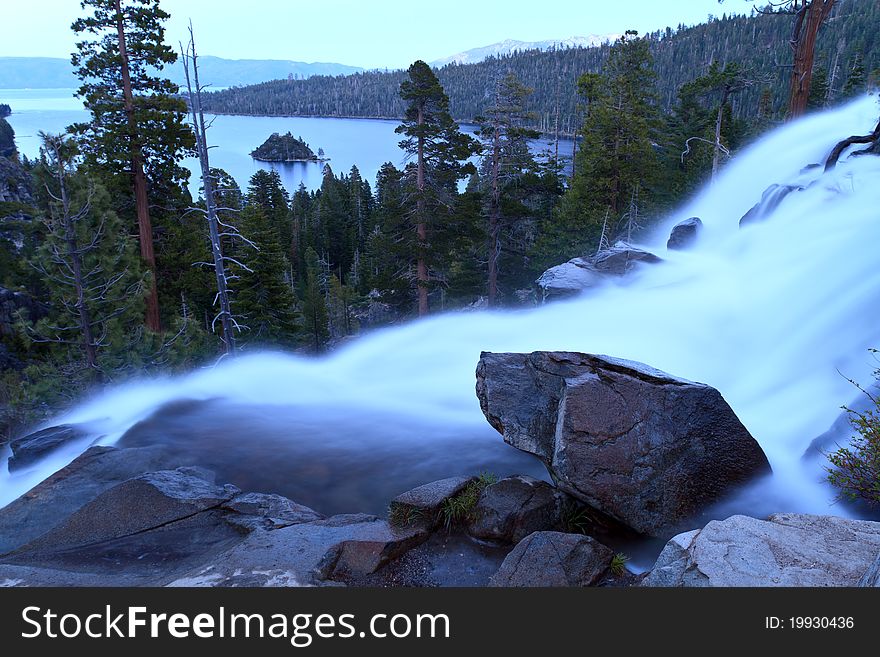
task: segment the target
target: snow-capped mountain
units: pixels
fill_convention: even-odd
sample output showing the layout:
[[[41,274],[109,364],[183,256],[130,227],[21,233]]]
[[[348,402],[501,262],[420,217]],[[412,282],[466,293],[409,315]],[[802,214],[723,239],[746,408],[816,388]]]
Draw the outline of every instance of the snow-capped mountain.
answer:
[[[503,55],[518,51],[535,49],[546,50],[552,47],[565,48],[587,47],[600,45],[605,42],[617,39],[621,35],[613,34],[603,35],[577,36],[563,39],[528,42],[510,39],[487,46],[472,49],[447,57],[432,61],[430,65],[434,67],[440,67],[453,62],[464,64],[477,63],[489,57]]]

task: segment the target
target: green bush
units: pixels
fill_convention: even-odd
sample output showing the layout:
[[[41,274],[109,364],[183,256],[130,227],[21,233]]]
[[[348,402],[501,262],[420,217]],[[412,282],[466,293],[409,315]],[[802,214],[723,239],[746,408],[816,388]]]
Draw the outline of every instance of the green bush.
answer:
[[[834,452],[826,455],[832,466],[827,468],[829,482],[839,490],[841,498],[851,500],[862,500],[874,505],[880,503],[880,399],[860,388],[871,399],[872,407],[862,413],[847,408],[852,426],[856,433],[848,447],[840,447]],[[880,369],[874,374],[880,378]]]

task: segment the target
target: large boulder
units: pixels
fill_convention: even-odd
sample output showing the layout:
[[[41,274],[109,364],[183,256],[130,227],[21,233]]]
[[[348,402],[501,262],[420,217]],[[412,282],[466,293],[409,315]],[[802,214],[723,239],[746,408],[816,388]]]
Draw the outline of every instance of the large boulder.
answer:
[[[473,517],[468,526],[468,533],[475,537],[510,543],[517,543],[533,532],[559,529],[562,522],[562,514],[567,498],[565,494],[547,483],[527,476],[516,476],[503,479],[486,487],[481,494],[473,513]]]
[[[80,440],[86,440],[90,434],[76,425],[60,425],[38,431],[19,438],[13,439],[10,443],[12,454],[8,461],[8,468],[10,472],[22,469],[34,463],[67,444]]]
[[[880,523],[845,519],[833,516],[819,516],[799,514],[776,514],[765,520],[737,515],[722,521],[712,521],[703,528],[678,535],[668,542],[650,573],[641,583],[645,586],[753,587],[758,586],[855,586],[872,563],[880,548]]]
[[[588,536],[556,532],[536,532],[521,540],[505,559],[499,570],[489,581],[489,585],[495,587],[581,587],[593,585],[607,572],[613,557],[613,551]]]
[[[662,261],[656,255],[620,241],[608,248],[602,250],[592,256],[576,258],[547,270],[537,279],[536,284],[544,300],[575,295],[586,289],[597,286],[611,278],[620,277],[630,273],[641,263],[656,263]]]
[[[537,352],[529,354],[505,353],[482,353],[477,370],[477,395],[486,418],[506,442],[541,459],[559,488],[613,519],[647,536],[668,537],[704,510],[754,478],[771,472],[766,456],[717,390],[709,386],[680,379],[642,364],[603,356],[566,352]]]
[[[695,241],[699,233],[703,226],[702,220],[697,217],[692,217],[674,225],[667,243],[667,248],[671,250],[681,250],[689,248]]]

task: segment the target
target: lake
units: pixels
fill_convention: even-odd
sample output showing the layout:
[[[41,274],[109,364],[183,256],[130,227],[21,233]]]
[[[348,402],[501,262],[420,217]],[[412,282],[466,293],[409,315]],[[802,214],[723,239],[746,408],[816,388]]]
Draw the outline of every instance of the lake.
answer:
[[[215,146],[210,153],[211,165],[225,170],[233,176],[242,188],[246,188],[250,177],[259,169],[273,169],[278,171],[285,187],[292,194],[302,182],[311,191],[321,186],[323,164],[309,162],[285,163],[267,163],[254,160],[249,154],[273,133],[291,133],[307,142],[315,152],[321,147],[329,159],[328,163],[335,172],[347,172],[356,164],[364,178],[374,184],[377,173],[384,163],[390,162],[400,169],[405,163],[405,154],[398,146],[401,137],[393,132],[400,122],[392,120],[288,117],[222,116],[210,117],[213,122],[208,132],[209,144]],[[89,116],[71,89],[0,89],[0,103],[9,103],[14,113],[7,119],[16,132],[16,142],[20,152],[31,159],[39,155],[39,131],[54,133],[61,132],[70,124],[88,120]],[[197,158],[188,158],[182,163],[193,172],[193,191],[197,190],[200,174]],[[537,154],[552,147],[550,140],[538,140],[533,143],[533,149]],[[569,154],[572,148],[572,140],[560,140],[560,153]],[[474,126],[462,125],[463,132],[474,134]]]

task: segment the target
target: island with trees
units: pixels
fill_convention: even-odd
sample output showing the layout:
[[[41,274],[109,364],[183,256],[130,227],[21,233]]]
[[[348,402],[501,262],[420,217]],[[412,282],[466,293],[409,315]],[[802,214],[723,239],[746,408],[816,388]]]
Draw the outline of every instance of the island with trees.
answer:
[[[284,135],[274,133],[260,146],[250,153],[254,159],[267,162],[316,162],[325,161],[323,149],[319,149],[317,155],[301,137],[297,138],[289,132]]]

